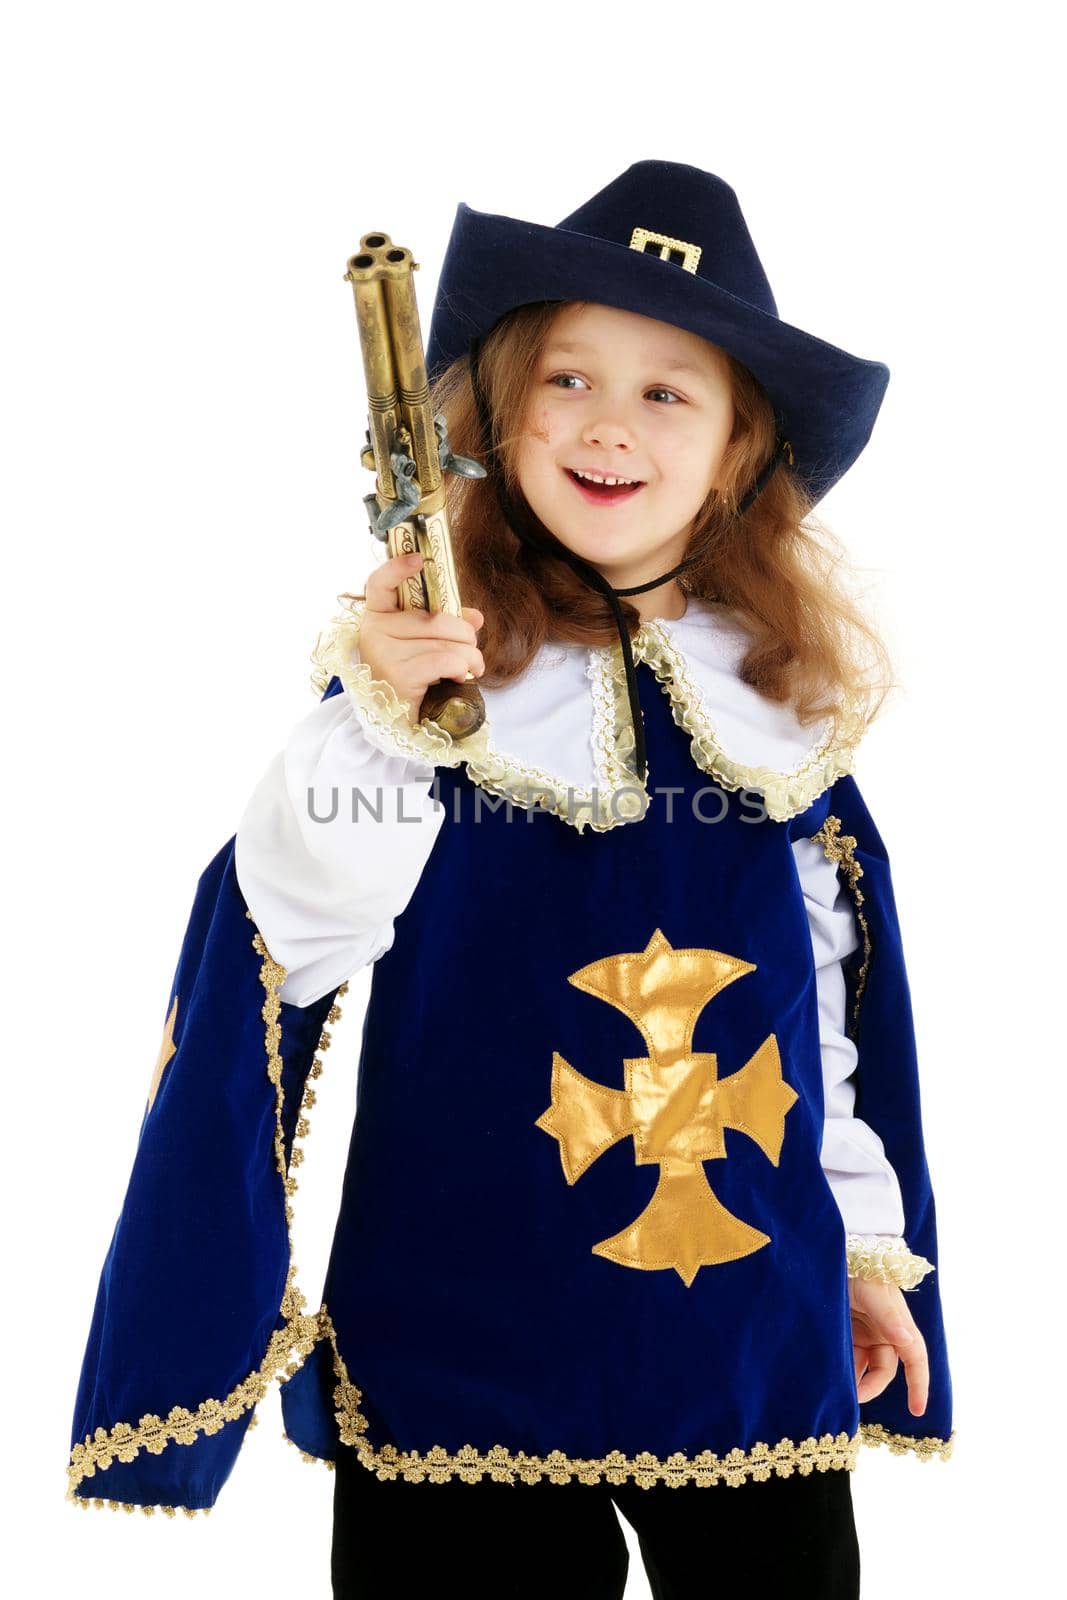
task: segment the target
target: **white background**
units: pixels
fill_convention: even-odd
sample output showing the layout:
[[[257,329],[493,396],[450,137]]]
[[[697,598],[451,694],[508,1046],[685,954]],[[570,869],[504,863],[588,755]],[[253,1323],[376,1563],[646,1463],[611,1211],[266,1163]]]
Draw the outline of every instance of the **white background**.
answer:
[[[233,831],[250,787],[312,702],[308,654],[340,591],[360,588],[375,554],[360,498],[373,486],[357,460],[366,417],[351,293],[341,274],[362,233],[380,227],[415,250],[424,329],[457,202],[553,224],[638,158],[682,160],[722,175],[736,189],[785,319],[892,369],[891,384],[870,447],[819,509],[863,568],[903,686],[865,742],[856,773],[891,853],[915,1004],[959,1438],[950,1463],[864,1450],[853,1481],[867,1600],[1047,1587],[1038,1574],[1062,1544],[1049,1501],[1062,1464],[1061,1351],[1048,1298],[1060,1285],[1062,919],[1060,913],[1062,262],[1052,252],[1060,195],[1051,46],[1037,5],[661,7],[438,7],[420,17],[399,5],[37,4],[6,20],[3,62],[3,378],[6,754],[4,1037],[8,1088],[5,1451],[8,1574],[24,1562],[20,1593],[221,1595],[261,1588],[327,1597],[332,1474],[283,1443],[275,1388],[212,1515],[188,1520],[79,1509],[63,1500],[70,1420],[97,1279],[127,1180],[182,931],[200,870]],[[295,1259],[313,1305],[326,1259],[349,1132],[364,978],[353,985],[322,1081],[298,1197]],[[634,1546],[629,1597],[648,1594]]]

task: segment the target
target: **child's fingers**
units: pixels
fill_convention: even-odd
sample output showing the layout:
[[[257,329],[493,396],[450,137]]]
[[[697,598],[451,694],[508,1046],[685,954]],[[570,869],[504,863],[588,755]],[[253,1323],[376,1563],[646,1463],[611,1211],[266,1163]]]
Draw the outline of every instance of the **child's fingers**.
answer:
[[[387,612],[390,616],[388,629],[394,637],[421,639],[431,636],[440,639],[473,642],[485,616],[478,608],[461,606],[462,616],[457,617],[447,612],[430,612],[423,608],[405,608],[400,605],[398,591],[409,578],[422,570],[423,557],[418,554],[405,554],[385,560],[368,575],[365,587],[365,611]]]
[[[928,1354],[923,1337],[912,1316],[905,1297],[899,1287],[861,1278],[848,1280],[852,1310],[854,1359],[858,1397],[861,1401],[873,1398],[883,1390],[895,1374],[898,1359],[904,1364],[909,1409],[913,1415],[921,1416],[927,1408],[930,1380]]]
[[[462,618],[446,612],[429,612],[424,609],[400,609],[389,613],[388,620],[382,622],[382,631],[394,639],[417,643],[450,641],[464,643],[472,647],[476,646],[478,626],[465,607]]]
[[[908,1405],[912,1415],[922,1415],[927,1405],[930,1379],[927,1349],[921,1334],[912,1322],[911,1328],[896,1338],[896,1347],[905,1370],[908,1394]]]
[[[449,649],[438,648],[426,649],[417,656],[420,674],[428,674],[427,683],[434,683],[447,678],[453,678],[461,682],[466,681],[468,671],[472,672],[475,678],[480,677],[484,671],[484,661],[480,651],[468,645],[455,645]]]
[[[879,1336],[888,1340],[903,1364],[907,1383],[909,1409],[913,1415],[922,1415],[927,1405],[930,1381],[928,1355],[924,1339],[912,1316],[905,1297],[897,1287],[893,1292],[893,1304],[885,1310],[878,1327]]]
[[[364,596],[366,610],[403,611],[398,599],[398,591],[405,582],[422,570],[425,558],[419,553],[406,553],[388,559],[373,569],[366,582]],[[484,614],[477,608],[465,606],[461,608],[463,615],[476,629],[484,624]]]
[[[887,1387],[896,1373],[898,1363],[896,1353],[891,1344],[877,1343],[865,1346],[860,1351],[854,1351],[857,1381],[857,1398],[861,1402],[873,1399]],[[866,1373],[861,1369],[866,1363]]]
[[[398,591],[402,584],[422,570],[423,557],[415,552],[392,557],[373,568],[367,578],[365,586],[365,609],[375,611],[392,611],[400,609]]]

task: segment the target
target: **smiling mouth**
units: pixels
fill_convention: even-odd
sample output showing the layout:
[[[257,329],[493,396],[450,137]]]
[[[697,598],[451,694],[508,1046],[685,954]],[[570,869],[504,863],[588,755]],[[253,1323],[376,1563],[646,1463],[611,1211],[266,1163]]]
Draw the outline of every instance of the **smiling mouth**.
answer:
[[[634,495],[644,486],[643,481],[630,484],[599,484],[580,477],[571,469],[564,469],[566,475],[587,501],[606,505],[619,502]]]

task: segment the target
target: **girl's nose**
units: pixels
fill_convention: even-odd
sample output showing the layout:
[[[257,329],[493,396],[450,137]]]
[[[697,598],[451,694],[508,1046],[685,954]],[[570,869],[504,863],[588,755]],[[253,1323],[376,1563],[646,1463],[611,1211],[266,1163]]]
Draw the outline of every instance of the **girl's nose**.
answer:
[[[609,448],[621,445],[632,447],[634,440],[633,432],[624,422],[617,420],[613,421],[605,418],[594,424],[589,425],[582,436],[585,443]]]

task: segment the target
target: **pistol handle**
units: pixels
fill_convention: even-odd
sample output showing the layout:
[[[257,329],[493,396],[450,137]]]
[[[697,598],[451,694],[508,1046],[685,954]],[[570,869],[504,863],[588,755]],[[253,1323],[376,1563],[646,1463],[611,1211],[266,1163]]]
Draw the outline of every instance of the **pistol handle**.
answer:
[[[456,740],[460,740],[479,730],[485,719],[485,706],[481,692],[473,675],[468,674],[468,680],[458,683],[450,679],[443,679],[429,686],[420,705],[418,720],[422,722],[432,722]]]

